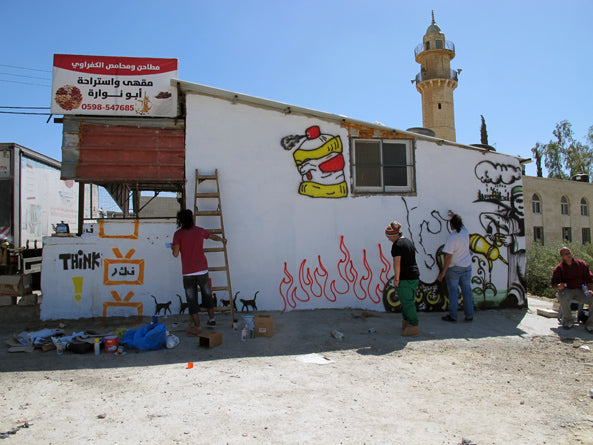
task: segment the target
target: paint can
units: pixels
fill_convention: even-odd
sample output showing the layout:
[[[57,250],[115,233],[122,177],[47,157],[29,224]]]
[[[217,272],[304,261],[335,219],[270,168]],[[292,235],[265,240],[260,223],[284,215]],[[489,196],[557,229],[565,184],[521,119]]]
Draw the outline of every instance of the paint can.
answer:
[[[255,329],[254,316],[252,315],[242,315],[243,320],[248,330],[253,330]]]
[[[114,353],[117,351],[118,345],[118,337],[116,336],[107,336],[104,338],[105,348],[105,352],[110,353]]]

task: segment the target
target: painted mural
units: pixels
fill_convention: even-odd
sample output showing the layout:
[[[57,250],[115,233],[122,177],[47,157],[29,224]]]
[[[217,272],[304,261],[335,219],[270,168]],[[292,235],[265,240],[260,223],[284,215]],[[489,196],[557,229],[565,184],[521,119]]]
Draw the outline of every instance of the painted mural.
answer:
[[[341,256],[336,265],[330,269],[331,274],[318,254],[316,264],[309,266],[306,259],[301,260],[296,279],[289,271],[284,261],[284,276],[279,286],[279,292],[283,302],[282,312],[290,308],[295,309],[301,303],[308,303],[315,299],[323,299],[334,304],[342,296],[354,294],[358,301],[370,301],[376,304],[381,302],[382,290],[387,282],[392,263],[383,253],[381,244],[377,245],[376,255],[382,265],[381,270],[374,274],[367,257],[367,250],[363,249],[362,254],[363,270],[359,270],[355,267],[350,251],[345,243],[344,236],[340,236],[339,249]]]
[[[173,223],[141,225],[138,220],[121,221],[116,223],[101,220],[95,224],[87,224],[93,229],[79,238],[60,238],[50,237],[44,250],[43,269],[48,272],[41,277],[45,297],[42,303],[42,319],[63,318],[127,316],[141,316],[154,313],[159,309],[159,303],[152,298],[166,296],[166,300],[173,300],[174,291],[178,292],[181,285],[179,267],[179,261],[172,257],[166,245],[170,241]],[[168,306],[164,316],[177,308]],[[179,313],[183,305],[180,299]],[[177,305],[169,301],[170,306]]]
[[[513,165],[482,161],[476,165],[475,172],[477,177],[483,185],[484,190],[478,192],[478,196],[475,202],[490,204],[491,210],[485,211],[480,214],[480,223],[490,244],[506,251],[506,255],[508,267],[508,277],[506,295],[498,306],[505,307],[526,306],[526,290],[524,208],[523,191],[521,181],[521,169]],[[502,256],[493,260],[502,261]],[[493,265],[491,262],[488,265],[491,270]]]
[[[295,149],[293,153],[294,162],[301,177],[301,181],[298,192],[302,195],[317,198],[340,198],[348,196],[348,190],[344,172],[345,164],[343,154],[343,145],[340,137],[321,133],[320,126],[311,126],[301,135],[289,135],[282,138],[281,143],[282,147],[288,151]]]
[[[474,302],[478,308],[503,307],[522,307],[526,305],[526,289],[522,186],[520,168],[514,165],[481,161],[475,167],[475,176],[478,181],[477,199],[472,202],[484,210],[477,214],[478,221],[463,220],[467,227],[480,227],[479,231],[470,234],[470,249],[473,263],[472,290]],[[354,265],[351,254],[344,240],[344,236],[340,236],[339,247],[341,258],[328,272],[328,266],[318,254],[316,264],[310,265],[303,259],[294,275],[289,271],[285,261],[279,292],[283,302],[283,310],[304,306],[315,299],[325,299],[333,304],[342,296],[353,294],[359,301],[369,301],[377,305],[381,303],[387,312],[400,312],[401,308],[396,289],[393,285],[392,260],[389,254],[385,255],[380,243],[374,256],[379,259],[381,270],[374,270],[369,265],[366,248],[362,250],[362,270],[358,270]],[[443,267],[445,255],[442,251],[447,236],[450,232],[449,218],[434,208],[425,218],[415,214],[421,211],[411,198],[400,197],[405,216],[405,233],[415,245],[421,275],[416,297],[416,306],[419,311],[446,311],[448,306],[448,291],[445,281],[440,282],[436,279]],[[497,276],[507,276],[505,283],[495,281]],[[462,305],[463,298],[460,292],[459,298]]]

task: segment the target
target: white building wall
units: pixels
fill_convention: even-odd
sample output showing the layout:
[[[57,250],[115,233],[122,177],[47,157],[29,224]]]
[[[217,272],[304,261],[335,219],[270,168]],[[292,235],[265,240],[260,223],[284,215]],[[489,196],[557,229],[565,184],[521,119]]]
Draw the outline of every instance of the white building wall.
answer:
[[[237,307],[242,310],[241,298],[250,299],[257,293],[258,310],[281,310],[352,307],[384,311],[383,290],[393,273],[389,242],[384,235],[384,228],[392,219],[402,223],[404,234],[416,244],[421,283],[417,300],[425,310],[444,310],[448,301],[435,282],[439,269],[437,255],[448,234],[447,213],[450,208],[460,214],[472,236],[474,263],[473,301],[480,307],[524,304],[524,237],[521,230],[523,214],[520,165],[515,157],[418,138],[415,144],[416,193],[412,195],[357,195],[352,192],[349,130],[335,120],[291,114],[207,96],[189,94],[187,98],[186,145],[187,208],[194,209],[195,168],[205,175],[218,170],[233,292],[238,294]],[[50,238],[45,241],[42,282],[43,297],[42,319],[139,314],[150,315],[154,312],[154,294],[160,302],[172,301],[171,309],[175,314],[180,306],[177,294],[183,295],[180,260],[173,258],[164,244],[171,241],[175,227],[174,220],[139,222],[104,220],[104,226],[80,238]],[[312,197],[299,194],[301,178],[293,157],[294,150],[285,150],[280,142],[287,136],[303,135],[310,126],[320,126],[321,133],[341,138],[348,195],[341,198]],[[65,269],[63,256],[80,251],[99,253],[99,265],[92,270]],[[216,217],[197,222],[207,228],[217,227]],[[225,285],[218,272],[211,272],[213,286]],[[143,279],[138,278],[139,264],[127,260],[143,260]],[[219,293],[218,299],[228,299],[228,295]]]
[[[500,210],[494,202],[476,202],[480,191],[485,194],[497,189],[504,195],[510,192],[510,185],[520,185],[520,166],[514,157],[418,140],[415,147],[417,196],[378,195],[356,196],[352,194],[350,176],[350,150],[347,130],[337,123],[309,117],[292,115],[199,95],[189,95],[188,99],[186,176],[193,182],[195,167],[205,172],[219,170],[233,286],[243,296],[249,297],[259,290],[257,307],[279,309],[353,306],[372,309],[381,308],[382,303],[375,287],[383,288],[381,273],[381,255],[391,263],[390,246],[384,235],[384,228],[393,218],[401,221],[405,232],[416,244],[422,281],[431,284],[439,273],[434,261],[436,249],[444,242],[448,232],[443,220],[450,208],[461,214],[470,232],[486,232],[480,220],[480,214]],[[339,199],[313,198],[297,194],[300,178],[291,154],[281,147],[280,140],[287,135],[302,134],[312,125],[318,125],[323,133],[340,136],[343,144],[349,197]],[[492,263],[496,288],[506,288],[507,266],[501,261]],[[326,286],[308,285],[307,270],[314,279],[314,270],[323,273],[319,260],[328,274]],[[481,182],[476,173],[497,179],[497,166],[510,184]],[[349,289],[344,295],[333,291],[330,283],[335,280],[335,290]],[[193,195],[188,193],[187,208],[193,208]],[[524,248],[522,238],[514,249]],[[304,260],[303,276],[298,276]],[[498,292],[499,300],[506,294]]]

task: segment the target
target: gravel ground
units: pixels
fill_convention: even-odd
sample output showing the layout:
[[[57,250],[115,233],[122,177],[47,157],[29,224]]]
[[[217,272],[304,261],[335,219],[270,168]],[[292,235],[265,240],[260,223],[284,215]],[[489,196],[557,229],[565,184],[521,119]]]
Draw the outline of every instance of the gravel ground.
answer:
[[[559,330],[556,320],[536,315],[537,308],[551,308],[551,301],[530,297],[530,310],[494,310],[477,312],[474,322],[452,324],[440,321],[441,313],[420,313],[421,336],[411,339],[400,337],[401,315],[348,309],[274,313],[274,337],[242,340],[232,329],[228,314],[220,314],[216,331],[223,333],[223,344],[212,349],[199,347],[197,339],[184,336],[185,319],[175,315],[161,321],[182,340],[177,348],[146,352],[128,350],[124,356],[46,352],[8,353],[7,347],[0,351],[0,434],[6,434],[6,444],[76,444],[87,441],[100,444],[232,443],[343,444],[461,444],[464,439],[480,444],[593,444],[593,399],[588,395],[593,386],[593,338],[581,325],[567,331]],[[89,329],[105,334],[119,327],[139,327],[147,321],[113,319],[107,324],[101,320],[64,320],[55,322],[6,324],[0,327],[0,333],[5,339],[20,331],[63,325],[66,332]],[[336,328],[346,335],[342,342],[328,334]]]

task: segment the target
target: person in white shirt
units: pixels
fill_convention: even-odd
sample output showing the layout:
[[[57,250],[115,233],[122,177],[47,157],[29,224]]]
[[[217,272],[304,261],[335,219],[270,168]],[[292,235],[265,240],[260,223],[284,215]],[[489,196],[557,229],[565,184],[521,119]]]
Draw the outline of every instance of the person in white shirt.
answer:
[[[445,255],[444,265],[437,279],[439,282],[446,278],[449,297],[449,314],[441,318],[445,321],[452,322],[457,322],[457,317],[459,301],[459,287],[461,287],[463,298],[463,307],[465,315],[465,321],[469,322],[473,320],[473,298],[470,285],[472,270],[472,262],[471,253],[469,247],[469,232],[463,225],[462,218],[457,214],[450,212],[450,224],[452,231],[449,235],[443,248]]]

